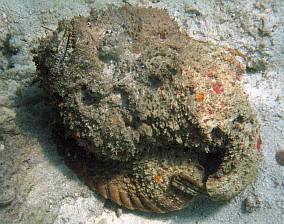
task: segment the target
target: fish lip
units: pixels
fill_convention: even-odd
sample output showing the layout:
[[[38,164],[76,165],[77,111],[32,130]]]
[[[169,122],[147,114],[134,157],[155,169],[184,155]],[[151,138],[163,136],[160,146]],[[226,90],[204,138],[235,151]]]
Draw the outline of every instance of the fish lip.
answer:
[[[204,195],[208,195],[208,192],[207,194],[204,181],[204,174],[203,172],[199,179],[195,179],[191,176],[181,173],[180,174],[173,176],[171,181],[171,185],[175,188],[187,194],[192,196],[196,196],[201,194]]]

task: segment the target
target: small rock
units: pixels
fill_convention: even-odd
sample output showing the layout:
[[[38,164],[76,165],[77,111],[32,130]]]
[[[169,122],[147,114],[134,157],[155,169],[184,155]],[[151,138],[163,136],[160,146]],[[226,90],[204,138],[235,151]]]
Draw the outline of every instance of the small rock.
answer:
[[[121,208],[117,208],[115,212],[117,217],[119,217],[117,218],[121,217],[122,213],[122,209]]]
[[[185,5],[184,8],[185,13],[192,14],[190,15],[198,16],[202,15],[201,11],[197,8],[190,5]]]
[[[280,166],[284,166],[284,150],[282,149],[281,149],[277,151],[275,157],[275,158],[277,162]]]
[[[260,208],[261,202],[260,204],[260,199],[259,197],[255,195],[250,195],[252,196],[248,196],[244,201],[244,207],[246,212],[250,213],[254,212]]]
[[[275,24],[273,22],[270,17],[266,16],[262,17],[261,20],[262,24],[260,28],[260,32],[261,32],[263,36],[270,36],[274,29]]]
[[[261,71],[265,71],[267,65],[267,61],[266,63],[265,59],[261,59],[255,60],[257,59],[253,59],[248,61],[246,66],[246,70],[248,73],[252,73]]]
[[[0,186],[0,208],[3,207],[5,207],[11,204],[14,200],[16,196],[16,194],[14,188],[13,188],[9,186]]]
[[[2,14],[2,18],[5,20],[7,17],[8,16],[4,13]]]
[[[94,0],[85,0],[86,5],[87,4],[91,4],[94,3]]]
[[[97,223],[98,224],[108,224],[109,223],[106,218],[104,218],[100,219]]]
[[[256,4],[255,2],[255,7],[258,9],[262,9],[262,10],[266,8],[264,4],[259,2],[257,2]]]
[[[7,104],[8,100],[8,96],[0,95],[0,106],[5,106]]]

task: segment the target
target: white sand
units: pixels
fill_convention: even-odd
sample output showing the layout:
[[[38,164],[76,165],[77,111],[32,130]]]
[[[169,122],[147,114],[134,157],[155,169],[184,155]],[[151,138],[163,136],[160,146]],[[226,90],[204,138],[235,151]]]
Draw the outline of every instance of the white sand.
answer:
[[[4,182],[10,184],[10,189],[15,189],[16,198],[10,206],[0,207],[0,223],[54,223],[58,224],[69,223],[131,223],[136,224],[153,223],[231,223],[284,223],[284,168],[277,164],[275,158],[275,151],[284,147],[284,0],[247,1],[243,0],[230,1],[188,0],[179,1],[163,0],[159,1],[137,0],[129,0],[129,4],[135,4],[166,8],[185,30],[194,38],[211,41],[241,50],[251,57],[251,72],[244,76],[244,87],[259,115],[263,143],[264,159],[257,182],[229,203],[224,205],[206,200],[197,201],[188,208],[178,212],[162,215],[133,212],[123,209],[120,217],[115,216],[115,206],[108,203],[104,206],[104,200],[89,190],[65,165],[61,158],[57,154],[48,124],[51,114],[42,99],[43,94],[36,84],[31,84],[35,76],[35,69],[30,51],[37,44],[39,39],[56,28],[58,20],[76,15],[88,15],[90,7],[101,7],[108,3],[120,3],[123,1],[75,0],[1,0],[0,9],[0,189]],[[259,206],[255,206],[255,211],[251,213],[245,211],[244,201],[247,197],[259,200]],[[260,69],[265,63],[266,67],[264,71]]]

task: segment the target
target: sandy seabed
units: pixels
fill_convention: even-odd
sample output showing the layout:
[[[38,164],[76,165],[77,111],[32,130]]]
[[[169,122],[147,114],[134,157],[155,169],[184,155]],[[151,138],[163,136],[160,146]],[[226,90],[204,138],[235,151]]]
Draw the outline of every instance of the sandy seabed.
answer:
[[[17,223],[54,223],[58,224],[103,223],[211,223],[282,223],[284,218],[284,168],[275,159],[276,152],[284,149],[284,6],[283,0],[237,1],[182,0],[184,1],[156,0],[113,1],[85,0],[56,0],[52,1],[36,0],[1,0],[0,9],[0,224]],[[107,3],[116,5],[129,4],[166,8],[186,32],[195,39],[205,40],[240,50],[250,58],[247,68],[247,72],[243,78],[243,86],[258,114],[261,126],[264,159],[256,183],[250,186],[241,194],[225,205],[203,199],[196,201],[186,209],[180,211],[162,215],[140,213],[118,208],[88,189],[64,163],[62,158],[58,155],[51,131],[50,124],[52,113],[43,100],[45,96],[36,81],[36,73],[31,51],[38,45],[40,39],[56,29],[58,21],[64,18],[71,18],[76,15],[88,15],[92,7],[105,7]]]

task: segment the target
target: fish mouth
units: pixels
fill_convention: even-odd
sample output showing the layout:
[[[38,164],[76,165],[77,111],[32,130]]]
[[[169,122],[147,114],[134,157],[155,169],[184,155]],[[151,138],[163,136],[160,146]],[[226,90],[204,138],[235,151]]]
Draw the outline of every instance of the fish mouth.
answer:
[[[181,173],[172,177],[172,186],[182,192],[191,196],[195,196],[200,195],[209,196],[206,189],[206,183],[208,179],[211,175],[215,175],[223,161],[225,153],[220,150],[217,150],[217,152],[211,153],[204,153],[200,154],[198,159],[199,161],[198,169],[203,173],[202,179],[203,180],[199,181],[191,176],[184,174],[186,173]]]

